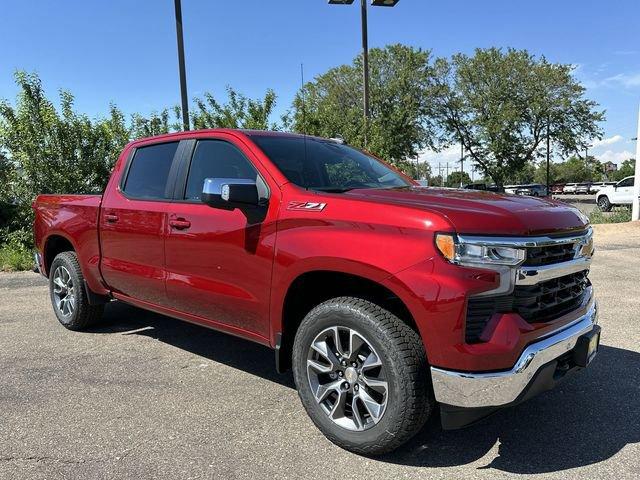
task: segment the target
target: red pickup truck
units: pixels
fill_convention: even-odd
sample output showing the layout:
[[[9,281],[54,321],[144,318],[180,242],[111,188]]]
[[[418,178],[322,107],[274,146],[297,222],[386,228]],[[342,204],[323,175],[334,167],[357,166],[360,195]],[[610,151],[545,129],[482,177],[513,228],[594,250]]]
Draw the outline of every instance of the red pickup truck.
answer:
[[[40,195],[34,203],[37,270],[49,278],[51,299],[57,319],[70,330],[82,330],[100,319],[105,303],[116,300],[248,339],[275,348],[275,366],[280,372],[291,368],[303,404],[314,423],[332,442],[357,453],[378,454],[390,451],[412,437],[438,406],[444,428],[463,427],[502,407],[513,405],[549,388],[568,373],[587,366],[597,351],[600,337],[595,299],[587,276],[593,252],[592,231],[586,218],[576,209],[553,200],[471,191],[422,187],[383,162],[340,141],[292,134],[221,129],[178,133],[133,142],[123,150],[103,195]]]

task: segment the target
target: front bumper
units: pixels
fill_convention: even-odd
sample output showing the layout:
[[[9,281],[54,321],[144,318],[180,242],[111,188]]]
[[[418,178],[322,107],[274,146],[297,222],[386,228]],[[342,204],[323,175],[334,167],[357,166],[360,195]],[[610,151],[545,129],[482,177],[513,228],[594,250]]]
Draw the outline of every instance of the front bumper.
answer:
[[[521,398],[538,372],[551,363],[575,349],[581,337],[597,328],[597,302],[591,297],[586,311],[572,322],[549,334],[545,337],[527,346],[511,369],[502,371],[477,373],[464,372],[431,367],[431,372],[435,397],[438,402],[449,406],[467,408],[486,408],[508,406]]]

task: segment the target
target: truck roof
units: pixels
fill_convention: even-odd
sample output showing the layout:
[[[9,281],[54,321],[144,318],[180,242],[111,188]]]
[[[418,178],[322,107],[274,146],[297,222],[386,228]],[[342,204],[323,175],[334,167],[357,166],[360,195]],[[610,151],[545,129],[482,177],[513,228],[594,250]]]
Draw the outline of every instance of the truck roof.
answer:
[[[245,129],[216,128],[214,129],[202,129],[176,132],[137,139],[130,143],[141,143],[153,140],[162,140],[177,139],[197,133],[229,133],[236,134],[239,132],[247,136],[271,136],[287,138],[306,138],[329,141],[339,141],[337,140],[291,132],[265,130]]]

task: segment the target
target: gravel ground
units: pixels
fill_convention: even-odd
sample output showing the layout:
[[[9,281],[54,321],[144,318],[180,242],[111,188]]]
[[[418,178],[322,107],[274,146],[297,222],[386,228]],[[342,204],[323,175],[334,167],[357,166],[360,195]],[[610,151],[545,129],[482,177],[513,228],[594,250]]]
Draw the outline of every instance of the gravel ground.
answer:
[[[274,372],[272,351],[254,344],[120,304],[109,305],[104,326],[85,333],[72,333],[59,326],[51,310],[45,280],[31,273],[0,274],[0,479],[231,478],[500,478],[525,475],[566,480],[574,478],[637,478],[640,467],[640,327],[640,227],[599,226],[596,232],[597,252],[591,275],[600,301],[603,348],[590,368],[566,380],[557,388],[513,409],[504,410],[474,427],[454,432],[442,432],[435,417],[413,441],[394,454],[374,459],[355,456],[332,445],[315,429],[300,405],[290,375],[280,376]]]

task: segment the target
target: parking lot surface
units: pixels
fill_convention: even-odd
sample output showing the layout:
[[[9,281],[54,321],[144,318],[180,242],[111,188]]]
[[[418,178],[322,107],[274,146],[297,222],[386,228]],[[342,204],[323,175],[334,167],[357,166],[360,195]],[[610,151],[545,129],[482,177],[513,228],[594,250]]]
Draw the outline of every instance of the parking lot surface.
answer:
[[[335,447],[322,436],[303,412],[290,375],[280,376],[274,372],[272,351],[258,345],[120,304],[109,304],[103,325],[87,333],[71,333],[60,326],[50,308],[46,280],[32,273],[0,274],[0,479],[67,479],[160,478],[183,479],[210,478],[507,478],[515,474],[557,479],[586,478],[638,479],[640,459],[640,227],[607,225],[596,230],[597,251],[591,275],[599,300],[603,331],[601,351],[589,368],[566,380],[557,388],[515,408],[505,410],[475,426],[460,431],[442,432],[435,417],[413,441],[393,454],[378,458],[359,457]]]

